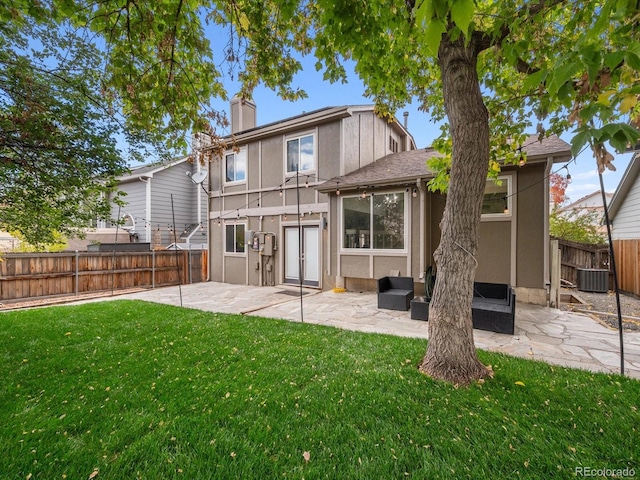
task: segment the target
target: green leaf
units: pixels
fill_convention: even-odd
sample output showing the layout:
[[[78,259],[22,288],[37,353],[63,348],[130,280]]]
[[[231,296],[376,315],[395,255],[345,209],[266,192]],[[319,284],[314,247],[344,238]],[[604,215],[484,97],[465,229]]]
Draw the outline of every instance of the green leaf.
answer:
[[[640,70],[640,57],[631,51],[627,51],[625,55],[625,61],[632,69],[636,70]]]
[[[446,28],[445,23],[438,19],[434,19],[427,24],[426,30],[424,33],[425,45],[428,53],[433,56],[437,56],[440,43],[442,39],[442,35],[446,32]]]
[[[571,150],[573,157],[577,156],[582,149],[585,144],[590,141],[591,137],[591,130],[583,130],[574,136],[571,141]]]
[[[625,53],[621,51],[612,52],[605,55],[604,59],[604,63],[611,71],[618,65],[622,62],[625,56]]]
[[[562,59],[560,65],[560,66],[549,72],[549,77],[547,85],[548,90],[550,95],[556,95],[561,86],[567,82],[571,77],[575,68],[572,63],[562,63]]]
[[[523,83],[523,90],[526,92],[537,87],[544,82],[547,76],[547,70],[540,70],[527,76]]]
[[[451,19],[455,25],[457,25],[464,34],[468,37],[469,27],[475,12],[475,5],[473,0],[453,0],[451,7]]]

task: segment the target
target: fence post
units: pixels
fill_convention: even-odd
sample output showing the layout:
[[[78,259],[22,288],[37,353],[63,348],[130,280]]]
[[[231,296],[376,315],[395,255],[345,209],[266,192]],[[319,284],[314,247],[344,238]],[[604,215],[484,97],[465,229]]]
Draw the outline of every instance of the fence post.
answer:
[[[78,250],[75,250],[75,295],[77,296],[79,293],[79,254]]]
[[[188,259],[189,267],[188,274],[189,276],[188,280],[189,284],[192,284],[193,283],[192,276],[192,259],[191,244],[189,244],[188,253]]]
[[[155,250],[152,249],[152,289],[155,289]]]

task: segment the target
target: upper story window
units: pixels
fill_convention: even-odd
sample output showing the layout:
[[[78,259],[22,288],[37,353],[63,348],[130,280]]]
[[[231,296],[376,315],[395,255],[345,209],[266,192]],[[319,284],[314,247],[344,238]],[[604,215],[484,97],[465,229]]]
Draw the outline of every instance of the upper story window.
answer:
[[[244,182],[246,179],[247,155],[247,151],[246,147],[243,147],[237,152],[232,151],[225,154],[225,183]]]
[[[393,153],[397,153],[398,151],[399,145],[397,140],[396,140],[391,136],[389,136],[389,150]]]
[[[315,170],[315,139],[313,134],[310,134],[293,138],[289,137],[286,141],[286,172],[289,174],[297,172],[307,172]]]
[[[406,224],[407,212],[404,192],[395,192],[393,193],[378,194],[362,197],[346,197],[342,199],[343,226],[343,249],[404,250],[405,246]]]
[[[511,187],[511,176],[499,176],[497,181],[491,180],[487,180],[483,199],[482,212],[482,217],[501,217],[511,215],[511,200],[512,196]]]

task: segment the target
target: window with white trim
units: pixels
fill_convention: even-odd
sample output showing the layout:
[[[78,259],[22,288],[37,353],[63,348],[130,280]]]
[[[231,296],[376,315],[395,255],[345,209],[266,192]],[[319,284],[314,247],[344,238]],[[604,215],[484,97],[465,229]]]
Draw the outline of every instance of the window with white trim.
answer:
[[[225,183],[244,182],[246,179],[247,155],[247,149],[244,147],[237,152],[233,151],[225,154]]]
[[[286,172],[289,174],[297,172],[307,172],[315,170],[315,138],[313,134],[306,135],[294,138],[287,138],[286,143]]]
[[[225,227],[225,253],[245,253],[245,232],[246,224],[227,224]]]
[[[511,176],[499,176],[496,181],[492,180],[487,180],[484,193],[482,207],[482,217],[497,217],[510,215],[511,211]]]
[[[363,197],[362,196],[346,197],[342,198],[343,238],[342,246],[346,249],[404,250],[405,246],[406,225],[405,192],[394,192],[393,193],[375,194]]]

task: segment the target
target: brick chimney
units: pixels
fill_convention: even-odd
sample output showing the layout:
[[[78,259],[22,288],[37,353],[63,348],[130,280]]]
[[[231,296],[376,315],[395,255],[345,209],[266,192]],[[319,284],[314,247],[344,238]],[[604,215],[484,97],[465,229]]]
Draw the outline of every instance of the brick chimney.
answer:
[[[256,105],[249,99],[244,99],[236,95],[232,98],[230,107],[231,107],[230,119],[231,121],[231,133],[234,134],[256,127]]]

